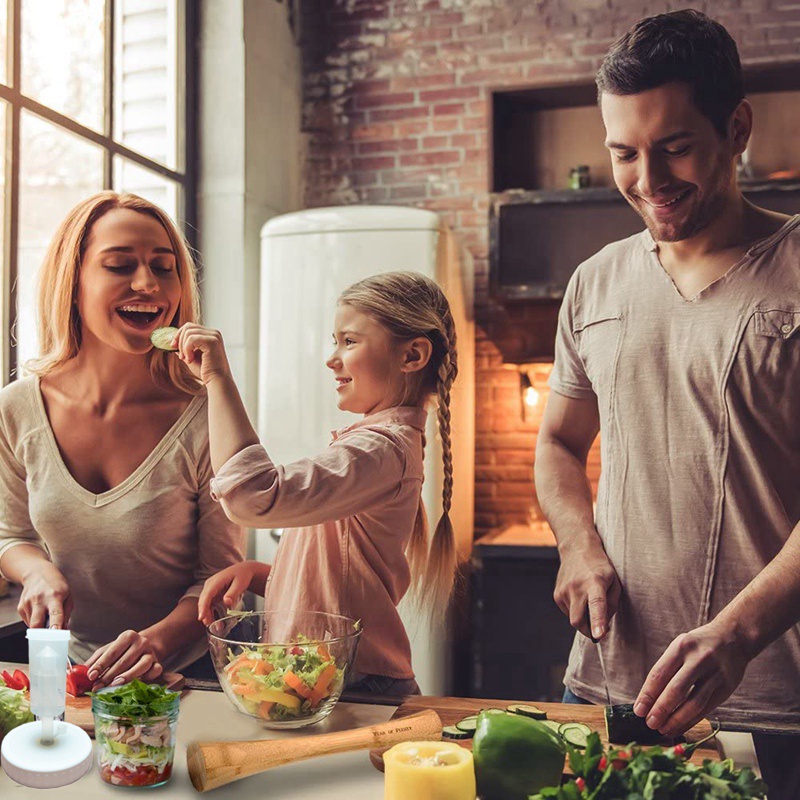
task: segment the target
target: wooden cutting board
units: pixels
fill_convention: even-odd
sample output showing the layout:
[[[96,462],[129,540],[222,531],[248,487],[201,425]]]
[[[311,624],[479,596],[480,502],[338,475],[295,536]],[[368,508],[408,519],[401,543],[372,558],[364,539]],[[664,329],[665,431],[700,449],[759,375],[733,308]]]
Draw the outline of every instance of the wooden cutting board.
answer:
[[[66,698],[65,721],[72,723],[86,731],[90,736],[94,736],[94,722],[91,707],[91,698],[86,696],[77,698],[67,694]],[[178,673],[164,673],[158,681],[169,689],[177,691],[181,690],[185,684],[185,679],[183,675]]]
[[[607,745],[603,706],[522,701],[417,696],[409,699],[398,707],[391,719],[398,719],[426,709],[432,709],[440,715],[443,727],[454,725],[465,717],[476,714],[482,709],[491,708],[505,709],[515,702],[530,705],[534,705],[547,713],[547,718],[560,723],[571,722],[580,722],[599,733],[604,746]],[[692,762],[702,765],[704,759],[721,760],[715,740],[710,740],[696,749],[691,758]],[[684,735],[687,742],[698,741],[713,732],[709,720],[704,720]],[[370,759],[377,770],[384,771],[383,754],[386,750],[370,750]],[[452,740],[468,749],[472,750],[472,739],[466,740]]]

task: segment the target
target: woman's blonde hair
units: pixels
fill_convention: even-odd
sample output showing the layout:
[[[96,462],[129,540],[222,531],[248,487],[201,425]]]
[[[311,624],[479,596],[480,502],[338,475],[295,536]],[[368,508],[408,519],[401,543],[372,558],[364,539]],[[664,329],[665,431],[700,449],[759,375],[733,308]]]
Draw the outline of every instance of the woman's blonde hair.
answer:
[[[429,605],[435,614],[444,613],[452,590],[457,559],[454,533],[449,514],[452,500],[453,482],[450,399],[452,386],[458,371],[455,325],[448,302],[441,288],[432,280],[418,272],[402,271],[375,275],[353,285],[343,292],[338,301],[371,316],[398,340],[408,341],[418,337],[427,337],[432,345],[431,359],[424,370],[411,376],[404,401],[418,402],[425,397],[436,396],[438,407],[438,422],[444,469],[443,492],[443,512],[429,544],[427,518],[421,497],[412,535],[406,549],[411,571],[414,594],[421,605]],[[423,433],[423,455],[425,446],[425,438]]]
[[[60,224],[49,247],[39,274],[38,307],[38,328],[40,344],[40,356],[25,363],[26,370],[44,376],[78,355],[81,344],[81,324],[76,302],[81,264],[93,226],[104,214],[117,209],[127,209],[148,215],[160,223],[168,235],[176,258],[176,267],[181,287],[181,297],[177,311],[169,324],[178,327],[185,323],[199,321],[199,299],[194,261],[184,237],[166,213],[156,205],[134,194],[103,191],[87,198],[74,207]],[[163,351],[153,348],[147,355],[153,380],[159,385],[192,394],[199,392],[200,385],[182,361]]]

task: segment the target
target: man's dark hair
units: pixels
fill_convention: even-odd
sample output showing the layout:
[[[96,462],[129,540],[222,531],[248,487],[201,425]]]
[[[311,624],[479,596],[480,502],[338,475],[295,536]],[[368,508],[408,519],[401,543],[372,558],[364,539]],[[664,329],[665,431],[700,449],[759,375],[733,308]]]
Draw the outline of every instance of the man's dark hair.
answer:
[[[731,115],[744,96],[742,72],[737,46],[725,28],[702,13],[691,9],[657,15],[641,20],[611,46],[597,74],[598,103],[603,93],[622,95],[636,94],[675,81],[685,82],[691,87],[694,103],[712,123],[719,134],[725,138]]]

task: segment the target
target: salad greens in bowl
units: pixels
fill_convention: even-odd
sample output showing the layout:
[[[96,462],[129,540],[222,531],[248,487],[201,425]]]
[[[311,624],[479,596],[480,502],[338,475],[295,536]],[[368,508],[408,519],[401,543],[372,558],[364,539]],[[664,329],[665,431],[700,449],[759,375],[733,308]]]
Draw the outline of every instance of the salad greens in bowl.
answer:
[[[352,667],[361,631],[359,622],[348,617],[320,612],[292,611],[288,612],[235,612],[209,625],[207,631],[211,656],[222,688],[237,710],[262,721],[266,728],[298,728],[318,722],[330,713],[340,696]]]
[[[129,683],[118,687],[108,687],[90,695],[95,725],[95,736],[98,746],[100,776],[108,783],[120,786],[159,786],[169,780],[172,772],[179,707],[180,694],[155,684],[148,684],[136,679]]]

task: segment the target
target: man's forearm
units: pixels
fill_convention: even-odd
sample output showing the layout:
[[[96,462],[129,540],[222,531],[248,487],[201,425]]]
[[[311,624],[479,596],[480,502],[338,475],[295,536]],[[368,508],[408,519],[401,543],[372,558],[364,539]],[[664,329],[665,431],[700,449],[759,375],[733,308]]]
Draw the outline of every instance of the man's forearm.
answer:
[[[714,621],[728,628],[745,645],[749,657],[753,658],[771,643],[800,621],[800,522],[777,555],[717,616]]]
[[[560,552],[566,548],[602,545],[595,529],[591,488],[585,469],[585,464],[564,445],[553,437],[541,442],[537,448],[535,463],[535,480],[538,501],[546,519],[555,533]]]

